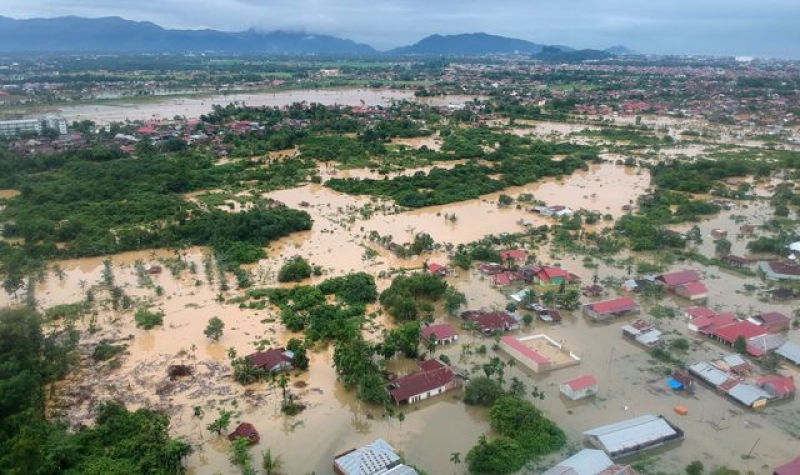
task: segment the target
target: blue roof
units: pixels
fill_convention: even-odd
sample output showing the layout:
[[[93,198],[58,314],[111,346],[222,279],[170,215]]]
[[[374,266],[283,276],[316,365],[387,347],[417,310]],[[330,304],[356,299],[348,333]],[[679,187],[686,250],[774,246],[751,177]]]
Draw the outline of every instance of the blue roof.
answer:
[[[673,390],[678,390],[683,389],[684,385],[680,381],[671,378],[667,381],[669,385]]]

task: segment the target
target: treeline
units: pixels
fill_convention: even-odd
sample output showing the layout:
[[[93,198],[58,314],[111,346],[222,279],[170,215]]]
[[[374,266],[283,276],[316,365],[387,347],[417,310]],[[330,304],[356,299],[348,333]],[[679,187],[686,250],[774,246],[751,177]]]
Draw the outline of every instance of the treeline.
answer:
[[[303,161],[287,160],[274,163],[265,169],[263,163],[244,161],[215,166],[215,159],[197,151],[149,156],[139,159],[121,158],[113,151],[95,149],[55,155],[12,170],[11,174],[2,178],[2,187],[18,188],[22,194],[7,201],[0,217],[5,238],[22,238],[22,245],[0,244],[0,271],[8,284],[7,288],[19,288],[24,275],[43,259],[93,256],[142,249],[196,245],[211,245],[229,264],[236,265],[263,257],[262,249],[269,242],[294,232],[311,229],[312,221],[307,213],[260,201],[251,209],[238,213],[227,213],[214,208],[205,209],[184,199],[183,194],[194,190],[224,186],[235,186],[246,181],[250,187],[270,189],[294,185],[308,177]]]
[[[42,331],[42,318],[29,309],[0,310],[0,472],[11,475],[80,473],[85,474],[117,474],[142,473],[163,475],[184,473],[182,461],[191,451],[190,445],[182,441],[170,438],[168,434],[169,416],[145,408],[130,413],[121,404],[110,402],[97,407],[95,426],[71,431],[66,424],[56,421],[48,421],[45,416],[45,386],[66,376],[78,336],[71,333],[45,335]]]

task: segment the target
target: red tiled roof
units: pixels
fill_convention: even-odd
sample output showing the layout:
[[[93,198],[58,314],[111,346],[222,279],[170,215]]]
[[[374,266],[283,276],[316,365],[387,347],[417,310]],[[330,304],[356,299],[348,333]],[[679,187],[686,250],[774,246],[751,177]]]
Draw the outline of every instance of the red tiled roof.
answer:
[[[430,359],[419,362],[418,365],[422,372],[431,371],[441,368],[445,366],[441,361],[434,359]]]
[[[691,282],[700,281],[700,276],[696,271],[692,270],[684,270],[682,271],[674,272],[672,273],[664,274],[659,278],[669,286],[676,286],[686,284]]]
[[[422,335],[425,340],[429,340],[431,335],[434,335],[436,341],[454,337],[458,334],[453,327],[447,324],[437,324],[423,327],[421,330]]]
[[[764,325],[771,326],[780,326],[787,325],[790,321],[789,317],[779,312],[769,312],[753,317],[756,319],[762,321]]]
[[[551,360],[525,345],[514,337],[509,335],[501,338],[501,341],[505,343],[515,350],[522,354],[524,356],[538,363],[547,365],[552,364]]]
[[[452,370],[444,365],[436,369],[429,371],[424,371],[399,378],[391,384],[395,387],[389,391],[393,399],[398,402],[407,400],[412,397],[435,389],[444,386],[453,380],[454,374]]]
[[[638,304],[632,297],[624,297],[622,298],[599,302],[590,305],[590,308],[595,312],[599,314],[610,314],[631,311],[639,308]]]
[[[572,277],[570,273],[560,268],[556,267],[547,266],[543,266],[536,275],[538,279],[544,282],[549,282],[553,279],[558,277],[562,277],[566,281],[571,281]]]
[[[692,296],[702,295],[708,293],[708,289],[703,282],[692,282],[678,286],[681,291],[687,295]]]
[[[262,367],[268,370],[274,368],[284,362],[288,362],[291,363],[291,358],[284,354],[286,350],[283,348],[274,348],[264,351],[257,352],[247,356],[247,357],[255,366]]]
[[[481,331],[491,331],[504,330],[508,327],[517,324],[517,321],[507,313],[500,311],[502,312],[482,313],[469,316],[468,319],[476,323],[476,324]]]
[[[740,336],[747,339],[762,335],[767,333],[759,326],[747,321],[738,321],[719,328],[714,333],[714,335],[731,344],[737,340]]]
[[[712,334],[718,329],[731,324],[739,321],[737,315],[731,312],[727,312],[716,315],[712,318],[710,324],[703,327],[699,327],[706,333]]]
[[[769,262],[768,265],[772,271],[779,274],[790,275],[800,275],[800,265],[792,264],[788,264],[780,262]]]
[[[716,312],[706,307],[690,307],[684,311],[693,318],[712,317],[712,318],[718,314]]]
[[[499,274],[494,275],[492,278],[494,285],[502,286],[506,286],[511,284],[511,276],[509,272],[504,272]]]
[[[258,442],[260,438],[258,432],[252,424],[245,422],[238,425],[232,433],[228,435],[228,439],[232,441],[238,438],[245,438],[249,439],[253,442]]]
[[[793,378],[776,375],[767,375],[757,380],[757,385],[762,386],[769,384],[779,395],[784,396],[792,394],[797,390]]]
[[[441,265],[436,263],[430,263],[427,268],[429,273],[435,274],[447,269],[446,266]]]
[[[578,378],[565,382],[564,384],[568,385],[573,391],[577,391],[585,389],[598,384],[597,380],[591,375],[585,375]]]

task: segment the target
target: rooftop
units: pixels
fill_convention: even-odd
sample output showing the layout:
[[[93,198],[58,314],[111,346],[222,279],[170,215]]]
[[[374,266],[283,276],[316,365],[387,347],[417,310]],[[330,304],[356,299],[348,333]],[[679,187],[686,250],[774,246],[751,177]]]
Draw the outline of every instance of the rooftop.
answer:
[[[612,457],[616,454],[624,453],[638,447],[643,448],[658,444],[664,441],[682,436],[674,427],[661,417],[653,415],[644,415],[639,417],[616,423],[602,426],[583,432],[584,436],[592,437],[602,446],[603,450]]]
[[[669,286],[675,286],[682,285],[701,280],[700,274],[693,270],[684,270],[680,271],[664,274],[659,277],[659,279]]]
[[[580,377],[563,383],[568,386],[574,391],[578,391],[594,386],[598,384],[598,382],[594,376],[590,375],[584,375]]]

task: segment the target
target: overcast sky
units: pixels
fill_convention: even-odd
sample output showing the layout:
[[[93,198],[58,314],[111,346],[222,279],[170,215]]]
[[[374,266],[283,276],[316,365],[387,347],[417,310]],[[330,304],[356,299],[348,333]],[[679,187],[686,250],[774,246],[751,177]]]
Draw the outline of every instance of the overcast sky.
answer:
[[[117,16],[133,20],[151,21],[167,28],[207,28],[236,31],[254,27],[266,30],[278,29],[330,34],[369,44],[379,50],[412,43],[432,33],[447,34],[481,32],[510,36],[547,44],[561,44],[581,48],[600,48],[621,44],[639,52],[740,55],[800,58],[800,0],[395,0],[391,1],[371,0],[0,0],[0,15],[23,18],[71,15],[90,17]]]

